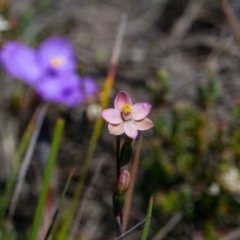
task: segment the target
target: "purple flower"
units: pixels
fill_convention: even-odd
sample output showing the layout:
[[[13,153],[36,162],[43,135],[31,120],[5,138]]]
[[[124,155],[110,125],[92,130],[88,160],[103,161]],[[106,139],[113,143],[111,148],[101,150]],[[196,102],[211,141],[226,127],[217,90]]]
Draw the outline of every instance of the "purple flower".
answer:
[[[152,121],[146,117],[149,113],[151,109],[151,105],[146,102],[135,103],[133,106],[131,98],[127,92],[121,90],[116,97],[114,103],[114,108],[105,109],[102,113],[102,117],[108,122],[108,129],[111,134],[116,135],[120,135],[124,133],[130,138],[135,139],[138,134],[138,130],[142,131],[147,130],[154,126]]]
[[[96,95],[98,91],[98,87],[95,81],[92,77],[88,76],[84,77],[83,78],[83,89],[87,97],[92,97]]]
[[[7,72],[14,77],[20,79],[26,83],[33,86],[43,99],[54,102],[64,104],[70,106],[75,106],[84,100],[83,94],[80,89],[80,80],[75,71],[77,63],[73,49],[69,41],[62,37],[53,37],[44,41],[37,50],[31,48],[15,41],[11,41],[5,44],[0,53],[0,61]]]

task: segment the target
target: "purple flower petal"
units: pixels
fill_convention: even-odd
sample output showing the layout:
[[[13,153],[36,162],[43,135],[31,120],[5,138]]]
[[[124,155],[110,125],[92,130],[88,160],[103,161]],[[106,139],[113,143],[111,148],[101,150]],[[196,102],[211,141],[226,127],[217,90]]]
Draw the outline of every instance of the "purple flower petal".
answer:
[[[122,91],[120,92],[119,92],[115,99],[114,104],[115,109],[116,109],[121,112],[122,111],[125,104],[127,104],[132,105],[132,101],[131,98],[127,92],[123,91]]]
[[[108,124],[108,130],[110,134],[116,135],[120,135],[124,133],[124,124],[123,123],[116,125]]]
[[[45,78],[38,82],[39,83],[35,86],[37,91],[42,98],[49,101],[53,102],[60,103],[73,107],[84,101],[84,95],[80,90],[79,86],[78,77],[75,75],[68,75],[70,76],[53,77],[49,76]]]
[[[64,97],[62,97],[62,101],[58,101],[61,103],[71,107],[75,107],[81,103],[84,102],[85,98],[83,93],[77,90],[71,89],[65,89]]]
[[[102,112],[102,116],[105,120],[111,124],[121,124],[119,123],[123,122],[123,120],[121,116],[121,112],[118,111],[118,110],[111,108],[110,109],[106,109]]]
[[[37,63],[36,58],[36,51],[33,49],[20,43],[12,41],[5,44],[2,49],[0,55],[0,59],[3,66],[8,73],[14,77],[20,79],[25,82],[29,84],[34,84],[36,80],[40,77],[42,70]]]
[[[146,118],[144,119],[143,119],[140,121],[134,121],[134,126],[135,124],[136,129],[142,131],[147,130],[153,127],[154,125],[152,121],[150,119]]]
[[[46,40],[39,46],[38,53],[39,60],[43,67],[47,70],[53,70],[57,72],[58,73],[64,73],[74,71],[76,67],[76,60],[73,49],[70,42],[66,39],[62,37],[53,37]]]
[[[58,101],[60,95],[61,97],[62,93],[62,87],[57,80],[58,79],[47,78],[35,87],[40,96],[46,100],[53,101]]]
[[[133,122],[131,121],[125,121],[124,124],[124,131],[127,136],[133,139],[135,139],[137,137],[138,133],[138,132]]]
[[[91,97],[96,95],[96,94],[98,91],[98,87],[95,81],[92,77],[88,76],[83,78],[83,83],[84,91],[86,95]]]
[[[79,89],[81,84],[82,84],[81,78],[76,74],[74,73],[70,73],[72,74],[67,74],[63,75],[60,77],[58,78],[62,80],[61,83],[64,86],[72,86],[72,88],[74,88]]]
[[[132,106],[132,119],[135,120],[140,120],[145,118],[149,113],[151,109],[151,104],[150,104],[146,102],[143,102],[135,104]]]

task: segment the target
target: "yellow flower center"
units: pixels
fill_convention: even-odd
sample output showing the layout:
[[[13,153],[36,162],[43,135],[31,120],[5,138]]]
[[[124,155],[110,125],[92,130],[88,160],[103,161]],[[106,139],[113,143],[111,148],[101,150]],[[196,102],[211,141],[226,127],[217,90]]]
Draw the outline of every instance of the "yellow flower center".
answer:
[[[123,114],[126,115],[130,114],[132,109],[130,105],[129,104],[125,104],[123,108]]]
[[[63,62],[61,59],[56,57],[56,58],[51,59],[50,63],[52,67],[53,67],[57,68],[61,66]]]

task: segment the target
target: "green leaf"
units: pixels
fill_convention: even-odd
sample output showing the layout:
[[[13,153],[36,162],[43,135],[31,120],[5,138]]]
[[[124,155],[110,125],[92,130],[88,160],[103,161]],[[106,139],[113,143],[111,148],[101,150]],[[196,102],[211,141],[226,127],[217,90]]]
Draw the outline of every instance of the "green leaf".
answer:
[[[143,232],[142,235],[141,240],[146,240],[147,238],[150,224],[152,212],[153,202],[153,197],[151,196],[149,203],[147,214],[147,218],[148,218],[145,223],[144,226]]]

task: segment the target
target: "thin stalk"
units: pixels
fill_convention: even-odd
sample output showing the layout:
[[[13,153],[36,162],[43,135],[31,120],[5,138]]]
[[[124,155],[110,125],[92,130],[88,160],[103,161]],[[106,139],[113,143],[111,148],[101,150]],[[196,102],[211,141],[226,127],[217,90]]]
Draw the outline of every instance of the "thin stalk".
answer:
[[[118,185],[118,181],[120,174],[120,149],[121,139],[121,135],[116,137],[116,166],[117,170],[116,168],[117,183]],[[117,236],[121,236],[123,232],[123,213],[121,209],[121,212],[119,214],[116,218],[117,223],[118,227],[118,232]]]
[[[82,191],[83,186],[91,161],[94,152],[100,135],[103,124],[103,120],[100,116],[96,121],[90,141],[89,147],[86,156],[85,160],[83,164],[78,182],[71,204],[67,213],[66,213],[64,221],[61,230],[58,235],[58,240],[66,239],[66,235],[72,220],[72,216],[74,213],[80,196]],[[108,74],[106,79],[105,84],[103,96],[101,104],[101,108],[104,109],[108,106],[110,92],[113,86],[115,78],[117,64],[120,54],[121,47],[127,21],[127,15],[122,14],[121,20],[119,26],[118,31],[115,42],[112,57],[110,63]]]
[[[121,135],[120,135],[116,137],[116,170],[117,182],[120,174],[120,147],[121,139]]]

